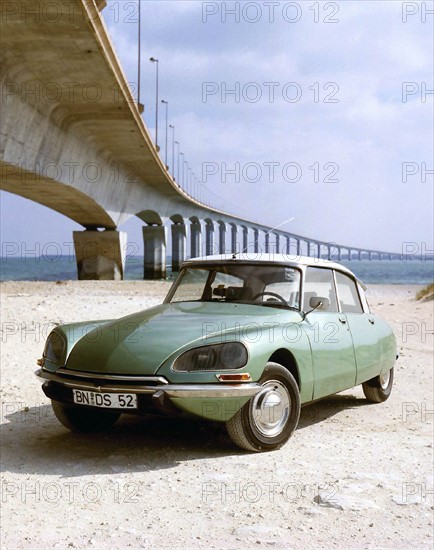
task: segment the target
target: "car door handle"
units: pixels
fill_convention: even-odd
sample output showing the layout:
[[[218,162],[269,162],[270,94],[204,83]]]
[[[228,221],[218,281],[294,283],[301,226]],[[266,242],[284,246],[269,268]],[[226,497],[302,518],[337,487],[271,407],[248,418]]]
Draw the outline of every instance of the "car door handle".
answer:
[[[347,320],[345,316],[340,316],[338,317],[339,321],[343,324],[346,324],[347,322]]]
[[[372,325],[375,324],[375,319],[371,317],[368,318],[369,321]]]

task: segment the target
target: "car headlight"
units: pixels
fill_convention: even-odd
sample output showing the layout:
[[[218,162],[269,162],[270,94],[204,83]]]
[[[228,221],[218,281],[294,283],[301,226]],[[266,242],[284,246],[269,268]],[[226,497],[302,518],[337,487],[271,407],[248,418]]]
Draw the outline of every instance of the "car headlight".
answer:
[[[202,371],[209,371],[229,369],[239,369],[246,365],[248,358],[247,350],[244,345],[238,342],[231,342],[194,348],[185,352],[176,359],[172,368],[175,371],[181,372]]]
[[[66,354],[66,343],[63,337],[57,332],[54,329],[49,335],[46,342],[45,347],[43,354],[44,358],[53,363],[59,366],[63,366],[65,362]]]

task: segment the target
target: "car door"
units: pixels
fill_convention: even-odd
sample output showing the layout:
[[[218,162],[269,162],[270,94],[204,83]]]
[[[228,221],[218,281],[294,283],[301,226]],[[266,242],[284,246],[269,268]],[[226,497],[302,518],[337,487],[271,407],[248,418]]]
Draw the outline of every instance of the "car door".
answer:
[[[307,267],[303,287],[303,308],[305,312],[310,310],[309,301],[312,296],[326,297],[329,301],[329,306],[327,310],[319,309],[310,313],[306,316],[304,325],[311,345],[314,374],[314,386],[313,399],[317,399],[349,388],[355,385],[356,377],[356,367],[353,342],[345,314],[339,312],[338,307],[333,273],[333,269],[316,267]]]
[[[340,312],[346,316],[352,337],[354,346],[357,369],[356,383],[359,384],[380,374],[385,356],[391,344],[390,336],[391,332],[387,324],[377,317],[370,313],[367,303],[362,304],[356,281],[346,274],[336,271],[336,285]]]

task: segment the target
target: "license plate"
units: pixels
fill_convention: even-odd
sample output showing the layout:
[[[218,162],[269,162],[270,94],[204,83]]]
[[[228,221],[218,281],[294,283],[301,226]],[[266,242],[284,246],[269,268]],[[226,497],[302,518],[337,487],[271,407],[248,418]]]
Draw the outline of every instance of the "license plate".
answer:
[[[105,408],[128,409],[137,409],[137,397],[135,394],[123,393],[104,393],[80,390],[78,389],[73,389],[73,401],[77,404]]]

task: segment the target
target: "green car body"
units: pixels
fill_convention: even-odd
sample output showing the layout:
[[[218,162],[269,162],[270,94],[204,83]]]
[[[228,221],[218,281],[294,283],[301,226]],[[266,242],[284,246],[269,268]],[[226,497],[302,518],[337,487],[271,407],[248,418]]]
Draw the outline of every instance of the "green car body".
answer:
[[[108,425],[122,412],[138,414],[152,412],[167,414],[191,413],[212,421],[226,422],[232,439],[243,448],[256,451],[269,450],[281,446],[293,432],[298,421],[300,406],[362,383],[368,400],[383,401],[390,395],[396,352],[395,338],[389,325],[369,311],[362,285],[349,270],[338,264],[310,258],[298,258],[292,261],[284,256],[262,256],[259,261],[250,255],[240,257],[216,256],[186,261],[164,304],[119,319],[57,326],[49,336],[37,375],[44,380],[43,391],[51,399],[57,416],[69,428],[87,431]],[[104,407],[104,394],[108,404],[112,394],[137,396],[136,408]],[[328,291],[328,298],[315,291],[315,279],[319,290]],[[225,281],[240,283],[232,287]],[[76,402],[84,397],[92,401]]]

